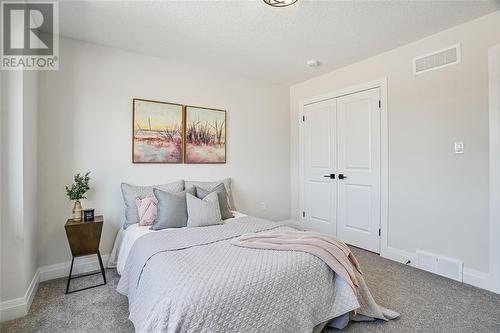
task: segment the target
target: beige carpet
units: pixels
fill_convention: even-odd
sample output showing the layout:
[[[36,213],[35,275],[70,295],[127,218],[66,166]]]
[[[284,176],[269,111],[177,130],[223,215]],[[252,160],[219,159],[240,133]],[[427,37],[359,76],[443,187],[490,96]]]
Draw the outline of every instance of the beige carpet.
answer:
[[[367,282],[378,302],[401,313],[399,320],[388,322],[352,323],[342,332],[500,332],[500,295],[495,294],[381,258],[377,255],[358,249],[353,249],[363,268]],[[64,294],[66,279],[61,279],[45,282],[41,284],[28,315],[23,318],[0,324],[0,332],[133,332],[133,326],[128,320],[128,305],[126,297],[119,295],[115,290],[119,278],[114,270],[107,270],[109,283],[105,286],[68,295]],[[100,281],[98,276],[76,280],[75,288]]]

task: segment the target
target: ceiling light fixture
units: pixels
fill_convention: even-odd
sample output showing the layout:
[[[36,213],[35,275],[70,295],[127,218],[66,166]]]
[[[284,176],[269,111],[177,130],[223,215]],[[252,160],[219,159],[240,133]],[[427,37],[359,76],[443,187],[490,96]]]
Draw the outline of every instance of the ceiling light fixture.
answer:
[[[265,3],[271,6],[276,7],[286,7],[291,5],[297,2],[299,0],[263,0]]]

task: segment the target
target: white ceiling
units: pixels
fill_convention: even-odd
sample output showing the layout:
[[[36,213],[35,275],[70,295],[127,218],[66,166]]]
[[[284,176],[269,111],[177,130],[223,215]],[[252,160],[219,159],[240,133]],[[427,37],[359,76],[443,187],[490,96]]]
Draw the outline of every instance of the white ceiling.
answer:
[[[284,8],[269,7],[261,0],[237,1],[165,1],[161,2],[115,1],[60,2],[60,31],[62,35],[82,40],[198,64],[282,84],[293,84],[391,49],[500,9],[500,1],[309,1],[301,0],[295,5]],[[317,68],[307,68],[305,62],[310,59],[318,59],[322,65]]]

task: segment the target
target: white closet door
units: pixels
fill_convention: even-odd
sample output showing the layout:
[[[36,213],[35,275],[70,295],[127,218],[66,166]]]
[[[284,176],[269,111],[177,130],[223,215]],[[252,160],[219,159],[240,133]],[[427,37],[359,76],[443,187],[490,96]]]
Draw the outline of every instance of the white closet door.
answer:
[[[336,210],[337,192],[335,180],[330,178],[330,174],[336,174],[336,157],[337,153],[336,149],[336,101],[334,99],[308,105],[304,107],[304,118],[303,145],[304,159],[303,164],[304,170],[303,199],[304,197],[305,229],[336,235]]]
[[[338,213],[337,237],[349,244],[379,253],[380,239],[379,235],[381,194],[380,190],[381,162],[380,158],[381,152],[380,113],[379,103],[381,91],[377,88],[337,98],[338,160]]]

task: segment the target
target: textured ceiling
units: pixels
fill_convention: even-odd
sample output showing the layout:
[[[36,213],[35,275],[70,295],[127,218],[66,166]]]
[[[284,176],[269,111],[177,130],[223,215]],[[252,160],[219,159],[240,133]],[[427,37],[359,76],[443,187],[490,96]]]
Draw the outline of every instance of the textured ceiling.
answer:
[[[238,1],[165,1],[161,2],[115,1],[69,1],[60,3],[60,34],[73,38],[207,66],[263,80],[290,85],[405,44],[500,9],[500,1],[309,1],[301,0],[295,5],[284,8],[269,7],[260,0]],[[322,65],[317,68],[307,68],[305,62],[310,59],[318,59]]]

